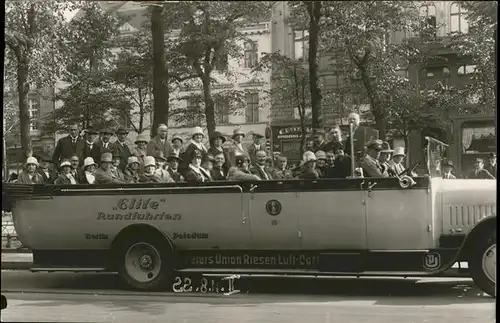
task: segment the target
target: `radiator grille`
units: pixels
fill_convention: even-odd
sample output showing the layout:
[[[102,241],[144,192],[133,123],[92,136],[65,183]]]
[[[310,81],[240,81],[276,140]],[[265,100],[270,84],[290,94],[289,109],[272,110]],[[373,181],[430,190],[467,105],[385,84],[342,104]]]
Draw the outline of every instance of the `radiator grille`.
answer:
[[[489,204],[485,205],[448,205],[448,224],[450,228],[471,228],[475,226],[481,219],[490,215],[495,214],[496,208],[496,204]]]

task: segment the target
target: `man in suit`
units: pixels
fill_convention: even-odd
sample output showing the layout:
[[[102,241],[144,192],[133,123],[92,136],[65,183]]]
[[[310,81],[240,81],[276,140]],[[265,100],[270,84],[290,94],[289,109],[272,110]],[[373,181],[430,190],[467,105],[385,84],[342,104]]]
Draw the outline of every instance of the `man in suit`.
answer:
[[[126,142],[126,138],[127,138],[129,132],[125,129],[121,127],[116,132],[117,139],[113,144],[113,154],[119,156],[120,160],[119,169],[123,172],[127,166],[127,164],[128,158],[132,156],[131,150]]]
[[[263,150],[259,150],[255,153],[256,155],[256,164],[251,167],[250,169],[250,173],[251,173],[258,176],[261,180],[270,180],[272,179],[272,175],[270,174],[266,168],[267,157],[267,153]]]
[[[150,140],[147,146],[147,156],[159,156],[161,151],[164,156],[170,156],[171,149],[171,145],[167,138],[168,127],[164,124],[160,124],[158,127],[157,134],[155,137]]]
[[[177,154],[173,153],[171,153],[171,155],[167,157],[167,165],[166,169],[169,174],[171,178],[173,178],[175,182],[182,182],[184,181],[184,177],[179,173],[178,168],[180,160],[180,158]]]
[[[247,148],[248,154],[252,164],[256,164],[257,161],[255,153],[260,150],[264,150],[264,148],[262,144],[262,140],[264,137],[263,135],[255,132],[252,135],[253,143]]]
[[[454,171],[454,166],[452,161],[448,159],[443,159],[440,164],[442,173],[442,178],[445,179],[456,179],[456,178],[452,173],[453,169]]]
[[[486,166],[485,167],[486,170],[496,178],[497,174],[497,158],[496,153],[493,152],[489,154],[488,159],[488,165]]]
[[[116,176],[111,170],[111,164],[113,160],[113,156],[111,152],[106,152],[102,154],[100,160],[100,167],[96,170],[94,175],[95,177],[95,183],[98,184],[123,183],[125,182],[121,180],[116,177]]]
[[[84,136],[85,141],[81,147],[81,149],[77,154],[79,157],[80,161],[80,165],[82,166],[85,159],[89,157],[92,157],[91,152],[93,147],[98,140],[99,136],[99,134],[96,130],[92,129],[87,129],[85,132],[85,138]]]
[[[495,177],[489,172],[485,169],[484,168],[484,159],[480,158],[476,158],[476,159],[474,163],[474,168],[475,168],[467,177],[467,178],[472,179],[495,179]]]
[[[325,131],[322,129],[315,129],[314,134],[314,148],[313,152],[315,153],[319,151],[323,151],[327,150],[327,143],[325,139]]]
[[[368,143],[367,148],[366,146],[367,151],[366,155],[362,159],[360,163],[363,170],[364,177],[388,177],[388,173],[384,169],[379,161],[380,152],[384,149],[382,148],[383,142],[377,139],[372,141]]]
[[[113,151],[113,146],[110,141],[110,139],[113,134],[113,132],[109,129],[104,129],[100,131],[100,133],[101,139],[93,145],[91,152],[91,156],[94,160],[95,161],[100,161],[103,154],[107,152],[112,153]]]
[[[282,180],[293,179],[293,175],[291,171],[287,168],[287,157],[285,156],[281,156],[281,155],[276,157],[276,163],[275,168],[272,175],[272,178],[278,180]]]
[[[42,177],[44,185],[45,184],[53,184],[55,180],[58,176],[57,170],[50,166],[52,166],[52,157],[46,154],[42,154],[39,158],[39,168],[38,166],[37,171]]]
[[[74,154],[83,150],[84,141],[79,135],[79,129],[77,124],[69,126],[69,135],[58,140],[58,141],[53,154],[52,161],[55,165],[59,165],[62,160],[68,159]]]
[[[353,124],[353,134],[354,152],[356,163],[362,159],[364,155],[365,145],[374,140],[378,139],[378,132],[375,130],[369,127],[360,126],[360,118],[359,114],[355,113],[351,113],[348,117],[348,121]],[[345,147],[344,152],[349,155],[351,155],[351,144],[350,133],[346,139],[344,147]]]
[[[232,137],[233,141],[231,145],[229,146],[228,150],[228,154],[230,161],[229,165],[235,165],[236,160],[236,156],[240,156],[243,155],[248,157],[248,151],[243,147],[242,142],[242,141],[245,136],[244,132],[241,131],[241,129],[236,129],[233,131],[233,135]]]
[[[214,166],[211,172],[212,179],[215,181],[219,181],[226,180],[227,178],[227,172],[224,166],[225,164],[225,156],[224,152],[220,152],[214,156],[215,161],[214,162]]]

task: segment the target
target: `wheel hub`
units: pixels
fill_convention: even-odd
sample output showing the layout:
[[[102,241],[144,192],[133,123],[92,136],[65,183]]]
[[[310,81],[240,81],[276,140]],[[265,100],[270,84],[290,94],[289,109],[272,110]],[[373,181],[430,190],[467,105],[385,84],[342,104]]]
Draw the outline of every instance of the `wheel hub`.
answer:
[[[496,244],[493,244],[484,252],[482,260],[482,268],[484,273],[492,282],[496,283]]]
[[[125,270],[129,277],[139,283],[147,283],[157,278],[160,273],[162,260],[159,252],[154,245],[144,242],[139,242],[129,247],[125,257]]]
[[[148,254],[145,254],[141,256],[140,261],[140,267],[143,269],[151,269],[153,266],[153,261],[152,257]]]

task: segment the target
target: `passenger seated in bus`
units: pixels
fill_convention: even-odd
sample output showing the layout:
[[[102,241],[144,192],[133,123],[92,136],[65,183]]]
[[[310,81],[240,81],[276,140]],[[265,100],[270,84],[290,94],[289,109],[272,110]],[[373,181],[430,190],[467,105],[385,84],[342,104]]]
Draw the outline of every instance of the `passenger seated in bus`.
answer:
[[[201,172],[204,177],[204,181],[207,182],[213,181],[212,177],[211,172],[213,169],[214,164],[215,160],[213,156],[209,154],[206,154],[202,159],[202,161],[200,169]]]
[[[97,167],[97,165],[94,161],[92,157],[88,157],[84,159],[83,167],[82,165],[83,171],[77,179],[77,181],[81,184],[95,184],[95,176],[94,174]]]
[[[326,178],[328,169],[326,153],[324,151],[320,150],[315,153],[316,159],[316,166],[315,168],[320,178]]]
[[[138,183],[140,178],[139,170],[140,164],[138,158],[135,156],[130,156],[127,161],[127,165],[124,171],[124,178],[126,183]]]
[[[314,148],[313,152],[322,151],[324,150],[327,144],[327,143],[325,139],[325,133],[324,129],[315,129],[314,134]]]
[[[190,152],[191,155],[184,154],[185,158],[188,158],[189,165],[184,175],[187,182],[196,183],[201,183],[206,181],[205,177],[200,169],[203,156],[201,151],[196,149],[196,150],[191,149]]]
[[[391,148],[388,142],[384,141],[383,141],[382,145],[382,149],[381,151],[378,159],[385,172],[387,172],[388,176],[391,177],[396,177],[396,172],[390,163],[392,155],[393,151],[394,152]]]
[[[205,146],[202,141],[204,137],[204,133],[201,127],[194,127],[192,133],[191,138],[192,138],[189,144],[186,148],[184,152],[182,153],[181,158],[183,161],[180,165],[180,170],[182,174],[182,172],[187,172],[189,168],[190,168],[190,160],[192,157],[194,152],[197,151],[200,153],[201,158],[207,154],[207,150]],[[187,173],[185,175],[187,181]]]
[[[351,176],[351,156],[345,155],[341,149],[340,149],[335,152],[334,167],[327,167],[327,173],[326,178],[346,178]]]
[[[229,161],[229,156],[227,150],[228,149],[223,148],[223,145],[226,141],[226,137],[219,132],[217,131],[212,134],[212,135],[210,139],[210,146],[208,150],[208,154],[210,154],[215,157],[216,159],[219,154],[223,154],[224,160],[224,165],[222,166],[224,170],[224,173],[227,174],[227,172],[230,166]]]
[[[95,178],[95,184],[101,184],[120,183],[124,183],[124,181],[117,178],[115,174],[111,171],[110,167],[113,160],[112,152],[107,152],[103,153],[100,159],[101,164],[96,170],[94,174]]]
[[[144,164],[144,159],[147,155],[147,149],[148,139],[147,135],[139,134],[136,139],[135,142],[136,146],[133,152],[133,155],[138,158],[138,160],[142,168],[143,162]]]
[[[43,179],[41,175],[37,172],[37,168],[39,164],[37,159],[34,157],[28,157],[23,171],[19,174],[17,181],[17,183],[26,184],[43,184]]]
[[[118,151],[114,151],[113,153],[112,151],[113,158],[110,168],[111,172],[114,173],[115,177],[120,180],[120,181],[125,182],[124,174],[120,168],[121,161],[121,157]]]
[[[74,154],[73,153],[70,157],[69,161],[71,165],[71,173],[76,180],[81,174],[80,163],[80,161],[78,155]]]
[[[444,159],[441,161],[442,177],[444,179],[456,179],[456,176],[452,174],[453,169],[454,171],[454,166],[452,161],[448,159]]]
[[[180,182],[184,182],[184,177],[178,172],[178,168],[180,159],[176,154],[172,153],[171,155],[167,157],[167,165],[166,169],[169,174],[174,181],[178,183]]]
[[[228,179],[232,181],[255,181],[260,180],[260,177],[249,172],[249,168],[250,160],[248,156],[244,155],[235,155],[235,166],[231,167],[228,173]]]
[[[327,161],[327,166],[330,168],[334,167],[335,163],[335,150],[329,150],[325,152]]]
[[[215,161],[211,172],[211,176],[214,181],[222,181],[227,179],[227,172],[224,167],[225,163],[225,155],[222,151],[214,156]]]
[[[175,180],[170,176],[169,172],[165,169],[166,163],[166,158],[163,157],[163,153],[161,150],[158,157],[157,155],[155,158],[156,166],[156,175],[160,178],[161,182],[168,183],[175,183]]]
[[[291,171],[287,168],[287,163],[288,161],[286,156],[277,156],[274,170],[272,174],[272,178],[276,180],[284,180],[293,179],[293,175]]]
[[[272,176],[270,172],[266,169],[267,159],[267,153],[263,150],[257,150],[255,153],[256,164],[250,167],[250,173],[251,173],[257,176],[262,180],[271,180]]]
[[[72,172],[72,165],[70,161],[66,160],[60,164],[60,174],[59,176],[54,182],[55,185],[70,185],[68,184],[74,185],[78,184],[78,183],[75,177]]]
[[[379,160],[379,156],[382,149],[382,140],[377,139],[370,141],[367,145],[367,150],[366,154],[362,159],[360,163],[365,177],[388,177],[388,174],[380,164]]]
[[[140,175],[139,180],[140,183],[161,183],[161,179],[159,177],[156,172],[156,162],[154,157],[150,156],[146,156],[144,159],[144,172]]]
[[[396,174],[400,174],[405,170],[405,166],[402,163],[406,155],[405,156],[405,151],[404,147],[395,147],[395,149],[392,155],[392,159],[389,163]]]
[[[52,166],[52,157],[47,154],[42,154],[39,159],[39,165],[37,168],[37,172],[41,175],[43,180],[43,184],[53,184],[55,180],[58,176],[57,170],[55,170]]]
[[[315,154],[311,151],[306,151],[303,155],[302,165],[302,169],[300,174],[298,175],[298,179],[317,179],[319,178],[319,174],[315,168],[316,168],[316,162],[317,160]]]
[[[183,140],[180,134],[174,134],[171,139],[171,150],[170,154],[174,154],[178,156],[180,156],[183,151],[182,149],[183,145]]]
[[[470,172],[467,176],[468,179],[495,179],[495,177],[489,172],[485,169],[484,168],[484,159],[482,158],[476,158],[474,161],[474,170]]]

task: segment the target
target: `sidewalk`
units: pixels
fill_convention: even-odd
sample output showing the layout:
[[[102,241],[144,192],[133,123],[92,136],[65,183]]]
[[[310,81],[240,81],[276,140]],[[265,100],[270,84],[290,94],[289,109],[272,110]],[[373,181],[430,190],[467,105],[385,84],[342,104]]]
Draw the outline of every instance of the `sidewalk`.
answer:
[[[31,267],[33,260],[33,255],[30,253],[6,253],[2,249],[2,258],[1,269],[3,270],[7,269],[14,270],[19,270],[28,269]]]

